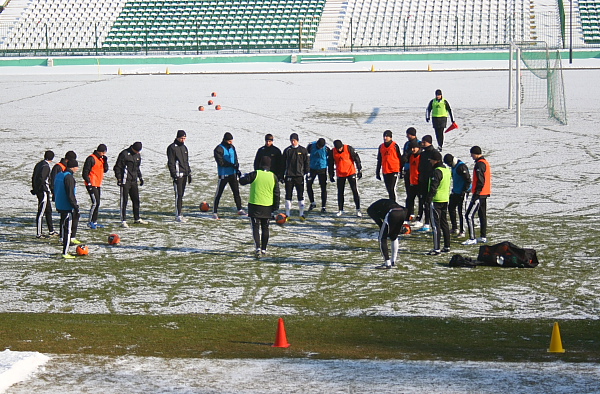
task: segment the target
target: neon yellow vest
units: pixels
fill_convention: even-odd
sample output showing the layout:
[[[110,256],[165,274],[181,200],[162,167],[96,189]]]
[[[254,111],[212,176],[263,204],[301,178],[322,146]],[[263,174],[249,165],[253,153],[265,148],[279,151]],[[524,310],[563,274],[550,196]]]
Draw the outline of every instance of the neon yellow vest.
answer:
[[[273,192],[276,180],[274,175],[271,171],[258,170],[256,173],[256,178],[252,183],[250,189],[250,194],[249,203],[261,206],[273,206]]]
[[[432,107],[432,117],[448,117],[448,112],[446,106],[446,100],[443,98],[439,101],[436,99],[433,100]]]
[[[432,200],[434,202],[448,202],[449,200],[451,188],[451,182],[452,178],[451,171],[449,168],[441,166],[435,168],[442,171],[443,177],[439,185],[436,193]]]

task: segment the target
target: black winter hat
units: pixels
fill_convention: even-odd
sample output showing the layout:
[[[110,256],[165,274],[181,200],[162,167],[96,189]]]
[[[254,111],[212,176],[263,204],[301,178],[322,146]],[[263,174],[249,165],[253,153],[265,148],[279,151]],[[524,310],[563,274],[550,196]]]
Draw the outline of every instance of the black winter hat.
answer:
[[[139,142],[135,142],[132,146],[132,149],[136,151],[136,152],[140,152],[142,149],[142,143],[138,141]]]
[[[419,141],[418,143],[417,139],[414,139],[409,142],[409,148],[414,148],[419,147]]]
[[[79,167],[78,161],[75,159],[69,159],[67,163],[67,168],[72,168]]]
[[[223,137],[223,140],[226,141],[230,141],[234,139],[232,134],[230,132],[226,132]]]
[[[104,144],[99,144],[96,150],[99,152],[107,152],[107,146]]]
[[[442,157],[440,152],[434,149],[430,155],[429,160],[440,161],[440,162],[442,161]]]
[[[53,160],[55,155],[53,151],[49,150],[45,152],[44,156],[44,160],[49,160],[49,161]]]
[[[178,129],[176,138],[186,137],[184,136],[186,136],[186,132],[183,130],[179,130]]]
[[[430,135],[426,135],[422,138],[422,142],[429,142],[427,143],[432,144],[432,136]]]
[[[334,144],[335,148],[339,150],[340,149],[343,147],[343,144],[341,140],[335,140],[333,144]]]
[[[438,95],[442,95],[442,91],[439,89],[438,88],[435,92],[436,97]]]
[[[383,134],[383,137],[387,137],[385,136],[392,138],[393,135],[391,130],[385,130]]]
[[[69,160],[78,158],[77,157],[77,154],[73,151],[68,151],[65,155],[65,159]]]
[[[474,146],[470,149],[470,153],[473,154],[482,154],[482,150],[481,149],[479,146]]]
[[[316,144],[317,148],[321,149],[322,148],[326,145],[326,142],[324,138],[319,138],[319,139]]]
[[[454,159],[453,155],[449,154],[446,154],[443,159],[443,162],[448,165],[451,166],[452,166]]]
[[[299,141],[299,137],[297,133],[292,133],[290,136],[290,141],[293,140],[295,140]]]
[[[406,134],[409,135],[416,136],[417,132],[415,128],[414,127],[410,127],[406,130]]]

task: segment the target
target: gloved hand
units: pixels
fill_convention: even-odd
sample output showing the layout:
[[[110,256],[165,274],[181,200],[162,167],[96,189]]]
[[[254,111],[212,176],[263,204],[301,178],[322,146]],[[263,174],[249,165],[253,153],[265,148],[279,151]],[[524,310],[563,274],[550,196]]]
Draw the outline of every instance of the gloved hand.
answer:
[[[191,184],[192,182],[192,176],[190,175],[188,175],[188,183]]]
[[[357,179],[361,179],[362,177],[362,172],[360,171],[358,172],[357,173]]]
[[[398,178],[401,179],[405,178],[404,177],[404,173],[401,169],[398,174]]]
[[[430,119],[429,117],[426,117],[426,122],[429,123]]]
[[[377,173],[376,175],[376,179],[379,181],[381,181],[381,177],[380,173]]]
[[[330,178],[330,182],[333,182],[331,183],[335,182],[335,179],[332,175]]]
[[[139,180],[139,186],[143,186],[144,185],[144,181],[141,177]]]
[[[305,179],[307,183],[311,181],[312,179],[311,175],[310,174],[306,174]]]
[[[89,194],[90,193],[93,191],[93,187],[91,185],[87,185],[86,188]]]
[[[32,189],[31,188],[30,192],[32,195],[36,195],[35,191]]]
[[[240,169],[236,170],[236,177],[239,179],[242,175],[241,171],[239,170]]]
[[[281,184],[284,184],[285,182],[284,178],[280,178],[279,181]]]
[[[117,180],[117,186],[122,187],[120,186],[124,186],[123,185],[121,180]]]

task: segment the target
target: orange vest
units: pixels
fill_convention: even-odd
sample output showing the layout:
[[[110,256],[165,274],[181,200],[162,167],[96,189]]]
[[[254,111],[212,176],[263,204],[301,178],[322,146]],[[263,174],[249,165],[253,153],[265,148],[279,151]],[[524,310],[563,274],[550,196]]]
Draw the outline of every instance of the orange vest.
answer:
[[[485,176],[485,182],[481,191],[480,195],[487,196],[491,195],[491,178],[492,174],[490,165],[484,157],[478,160],[484,163],[486,167]],[[472,189],[471,193],[475,193],[476,189],[476,186],[478,182],[477,172],[473,171]]]
[[[86,186],[90,185],[94,187],[101,187],[104,176],[104,165],[103,161],[98,159],[98,157],[92,154],[91,156],[94,160],[94,164],[91,169],[89,175],[90,181],[89,185],[86,181],[85,184]]]
[[[411,154],[409,158],[409,179],[410,185],[418,185],[419,181],[419,167],[421,158],[420,154],[415,156],[414,154]]]
[[[60,162],[56,163],[60,166],[62,171],[64,172],[65,169],[66,171],[66,165]]]
[[[398,173],[401,165],[401,159],[398,155],[397,145],[395,141],[391,141],[393,142],[387,148],[383,142],[379,148],[379,152],[381,155],[381,162],[382,170],[383,174]]]
[[[356,171],[354,162],[350,155],[348,145],[343,145],[343,152],[340,153],[337,148],[333,148],[333,157],[336,167],[336,177],[347,177],[356,174]]]

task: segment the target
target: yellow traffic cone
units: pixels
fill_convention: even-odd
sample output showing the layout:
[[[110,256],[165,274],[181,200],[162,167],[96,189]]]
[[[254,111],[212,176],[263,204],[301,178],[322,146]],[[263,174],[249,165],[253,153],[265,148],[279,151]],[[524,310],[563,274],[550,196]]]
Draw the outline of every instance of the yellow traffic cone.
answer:
[[[563,353],[566,351],[565,350],[562,345],[562,342],[560,334],[559,326],[557,322],[555,322],[553,328],[550,345],[548,352],[557,353]]]
[[[428,71],[432,71],[431,65],[428,65]]]
[[[118,71],[118,75],[122,75],[122,71],[119,67]]]
[[[171,74],[170,73],[170,71],[168,67],[167,66],[165,73],[167,75]]]
[[[371,70],[371,72],[375,72],[375,68],[374,65],[372,65]]]

